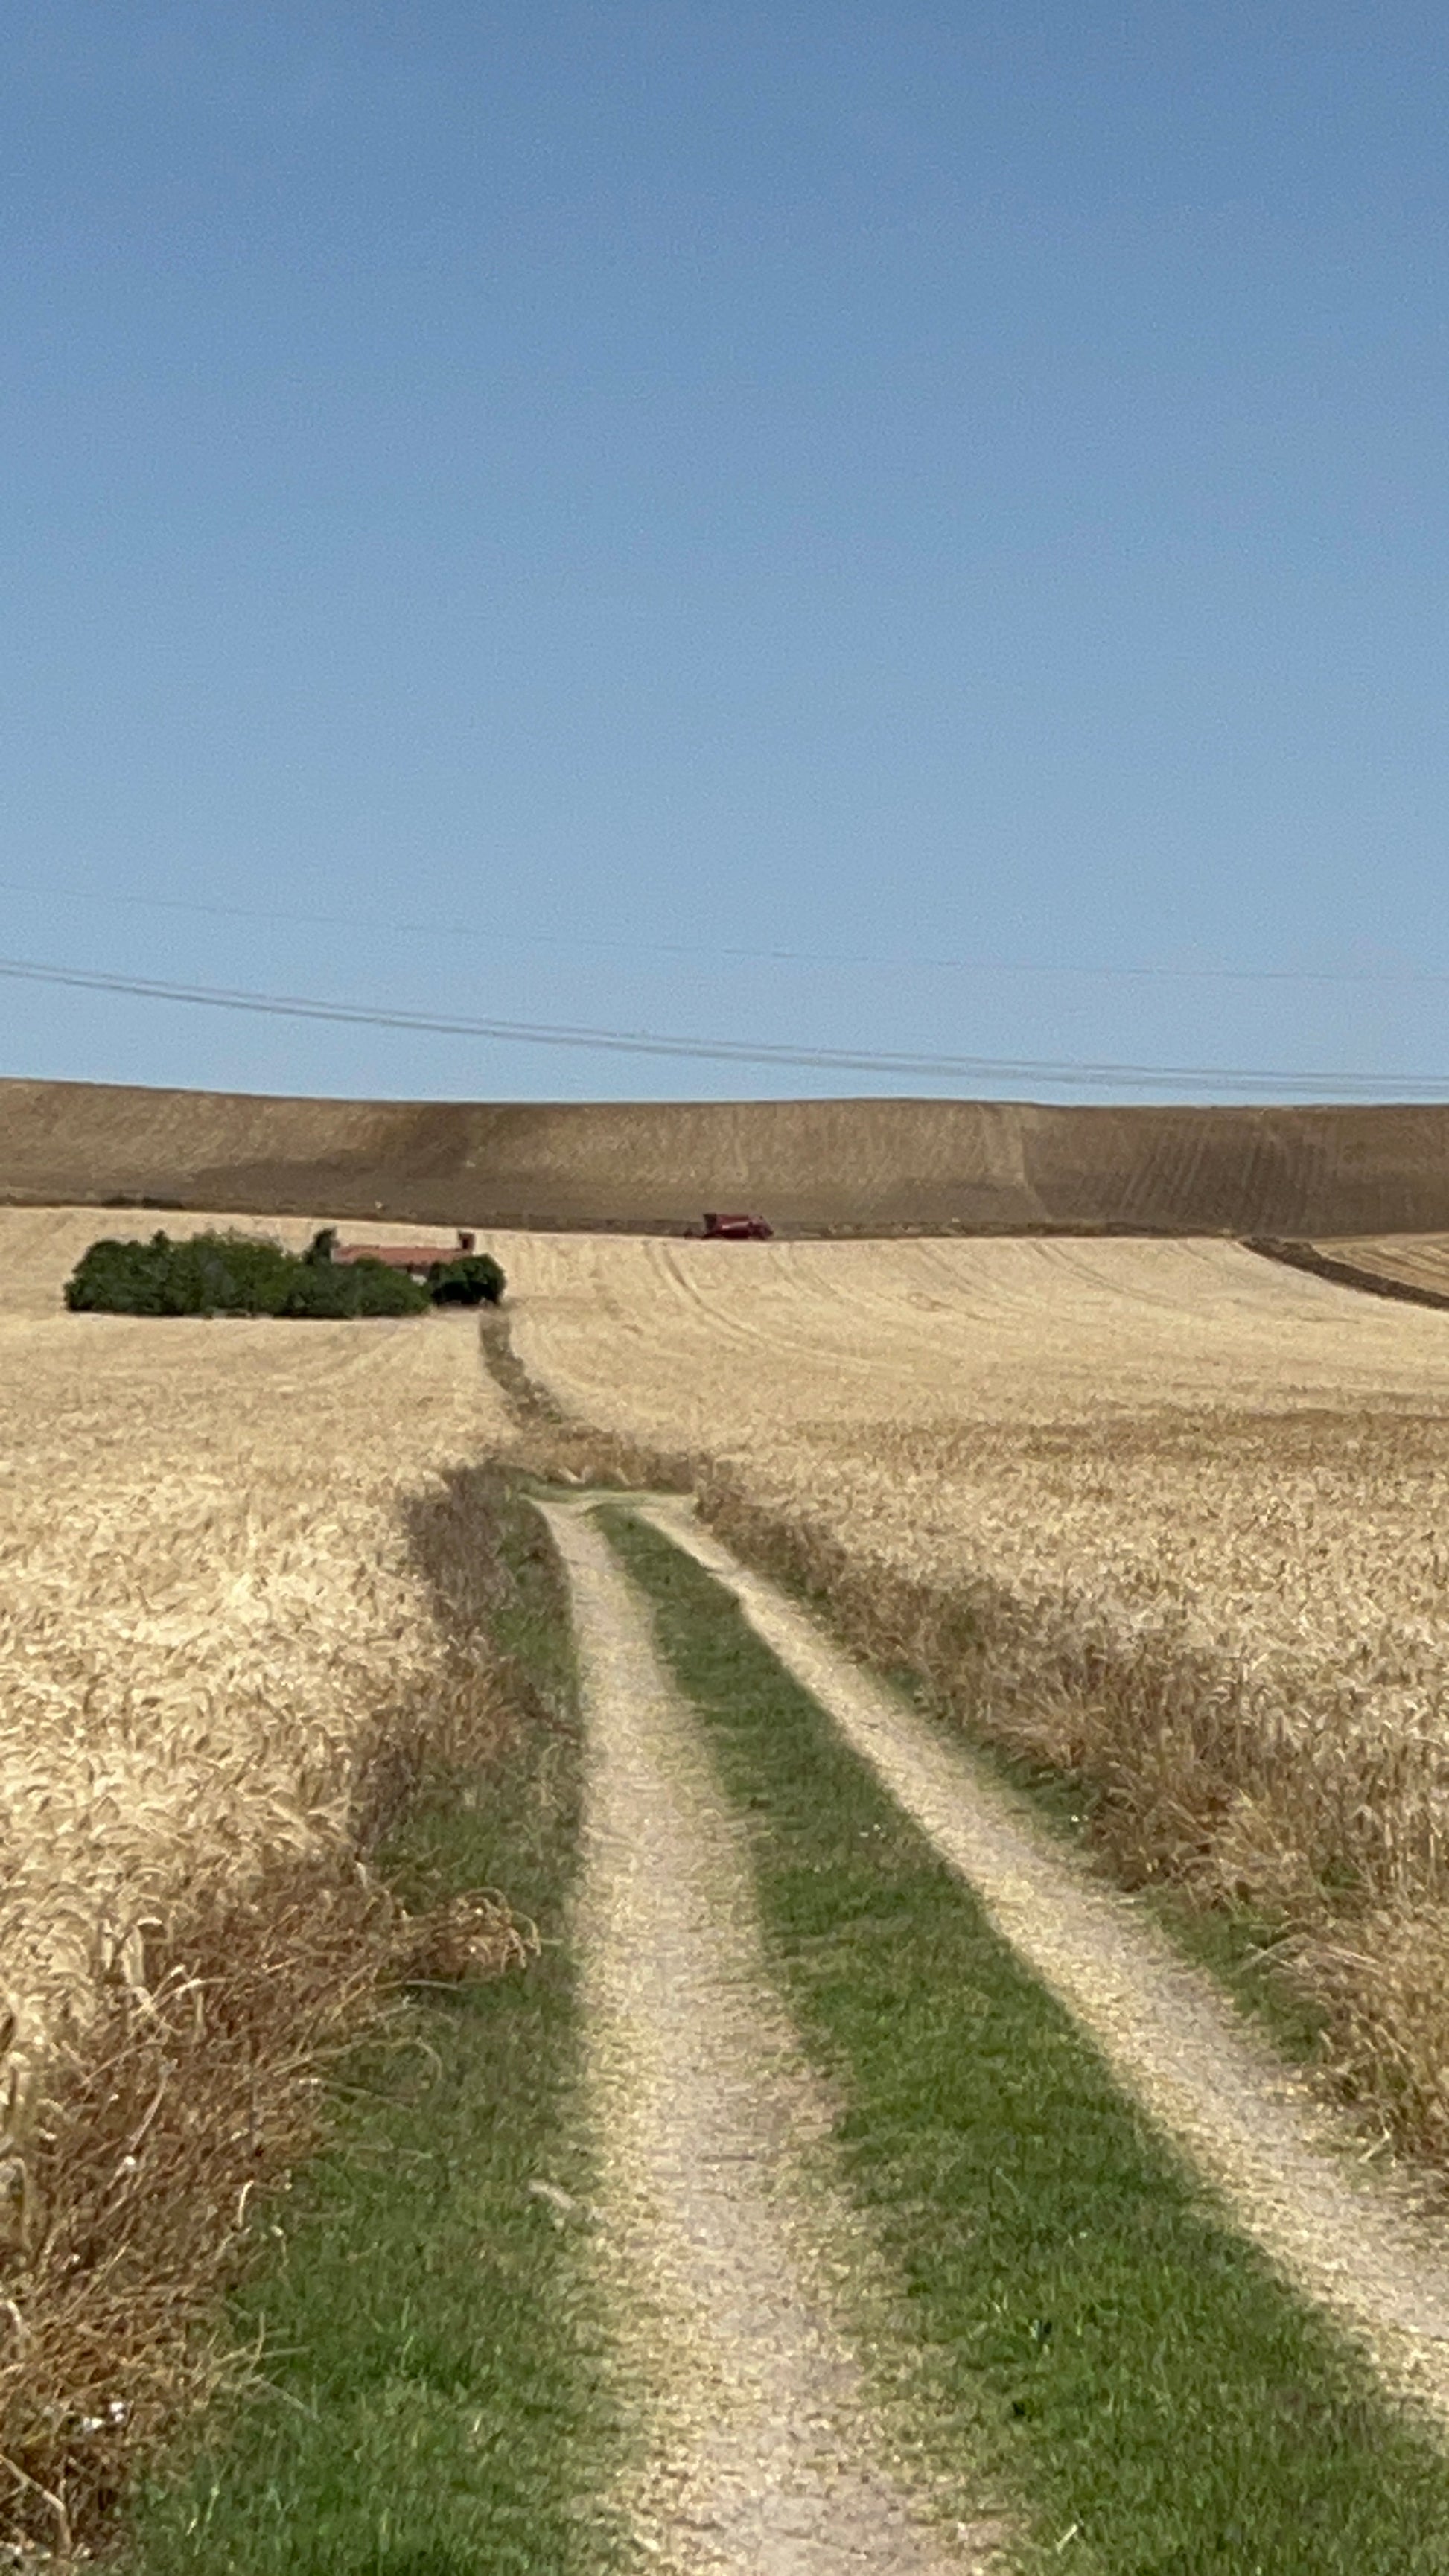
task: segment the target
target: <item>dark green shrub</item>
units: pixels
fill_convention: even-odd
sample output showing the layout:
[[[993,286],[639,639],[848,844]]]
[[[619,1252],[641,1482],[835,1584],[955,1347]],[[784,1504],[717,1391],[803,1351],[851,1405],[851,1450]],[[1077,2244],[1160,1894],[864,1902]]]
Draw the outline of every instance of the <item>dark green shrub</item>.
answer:
[[[151,1314],[276,1312],[286,1292],[289,1257],[272,1245],[251,1239],[204,1235],[175,1243],[160,1231],[147,1242],[104,1240],[90,1246],[65,1289],[70,1308]]]
[[[72,1310],[123,1311],[152,1314],[178,1310],[169,1295],[169,1243],[162,1233],[150,1244],[101,1239],[91,1245],[64,1288],[66,1303]]]
[[[105,1239],[90,1246],[64,1290],[67,1305],[74,1311],[104,1311],[143,1314],[235,1314],[330,1318],[407,1315],[425,1311],[430,1299],[423,1285],[377,1261],[337,1266],[326,1257],[297,1257],[262,1239],[209,1233],[175,1243],[160,1231],[147,1242]]]
[[[427,1291],[434,1303],[441,1305],[453,1304],[474,1307],[485,1303],[496,1304],[502,1296],[506,1276],[496,1260],[488,1254],[470,1254],[432,1264],[427,1274]]]
[[[287,1303],[280,1311],[288,1315],[343,1319],[356,1317],[408,1315],[427,1311],[430,1299],[423,1283],[380,1262],[366,1259],[347,1264],[323,1263],[308,1265],[305,1259],[296,1266],[301,1274],[291,1285]]]
[[[254,1237],[201,1235],[170,1246],[170,1277],[177,1299],[175,1311],[194,1313],[274,1314],[282,1310],[296,1262],[278,1246]]]

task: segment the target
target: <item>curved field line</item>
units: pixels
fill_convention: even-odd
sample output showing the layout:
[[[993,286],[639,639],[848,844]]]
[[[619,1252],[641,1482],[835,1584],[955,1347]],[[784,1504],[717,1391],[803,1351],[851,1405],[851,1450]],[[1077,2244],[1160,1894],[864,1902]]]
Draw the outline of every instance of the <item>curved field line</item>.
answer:
[[[509,1278],[517,1348],[527,1367],[567,1409],[668,1447],[731,1450],[757,1426],[773,1436],[807,1420],[965,1418],[1028,1421],[1161,1406],[1339,1406],[1356,1401],[1442,1407],[1449,1392],[1449,1324],[1430,1311],[1372,1301],[1279,1267],[1231,1243],[979,1239],[932,1243],[719,1245],[517,1236],[497,1239]]]

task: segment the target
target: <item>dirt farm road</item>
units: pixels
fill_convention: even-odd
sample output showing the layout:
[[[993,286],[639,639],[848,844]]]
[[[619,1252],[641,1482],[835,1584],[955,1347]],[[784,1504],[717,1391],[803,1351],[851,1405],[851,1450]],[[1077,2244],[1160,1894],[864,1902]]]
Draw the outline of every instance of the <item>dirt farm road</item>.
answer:
[[[586,2019],[588,2114],[600,2164],[599,2253],[620,2325],[623,2392],[643,2414],[645,2459],[621,2505],[655,2562],[684,2576],[730,2570],[741,2576],[945,2576],[986,2567],[999,2526],[942,2528],[921,2521],[885,2471],[847,2343],[832,2318],[826,2285],[832,2253],[866,2260],[849,2217],[802,2168],[828,2129],[827,2112],[763,1972],[744,1855],[712,1782],[696,1723],[657,1662],[646,1611],[582,1507],[546,1509],[570,1579],[589,1732],[580,1933]]]
[[[728,1587],[765,1645],[824,1708],[953,1869],[971,1884],[997,1929],[1093,2038],[1125,2089],[1138,2099],[1287,2278],[1367,2348],[1387,2385],[1419,2399],[1449,2431],[1449,2267],[1443,2235],[1362,2163],[1362,2145],[1252,2033],[1201,1972],[1180,1958],[1132,1901],[1096,1880],[1068,1851],[1049,1842],[1022,1809],[955,1744],[872,1679],[769,1582],[747,1569],[700,1525],[687,1502],[651,1498],[638,1513]]]
[[[653,2562],[687,2576],[750,2570],[762,2576],[823,2576],[848,2569],[926,2576],[991,2567],[1008,2536],[999,2522],[943,2523],[897,2487],[827,2286],[843,2264],[870,2264],[872,2246],[829,2183],[829,2110],[765,1971],[742,1833],[715,1784],[698,1722],[659,1664],[646,1607],[590,1518],[590,1496],[544,1507],[569,1575],[589,1733],[581,1922],[590,2123],[600,2167],[598,2259],[620,2328],[619,2385],[642,2430],[641,2461],[619,2502]],[[1287,2278],[1369,2350],[1385,2384],[1414,2397],[1449,2431],[1449,2268],[1441,2232],[1361,2161],[1362,2148],[1135,1907],[1044,1833],[960,1748],[860,1670],[812,1620],[718,1545],[681,1500],[639,1496],[631,1508],[726,1584],[759,1634],[979,1897],[997,1929],[1090,2034],[1117,2076]]]

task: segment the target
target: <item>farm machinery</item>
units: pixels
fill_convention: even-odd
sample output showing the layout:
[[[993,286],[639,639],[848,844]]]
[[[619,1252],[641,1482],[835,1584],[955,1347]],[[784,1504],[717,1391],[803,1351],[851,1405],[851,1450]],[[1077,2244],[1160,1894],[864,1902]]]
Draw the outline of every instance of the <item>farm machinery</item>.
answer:
[[[772,1239],[773,1229],[764,1218],[748,1214],[705,1212],[702,1230],[693,1239],[717,1241],[762,1241]]]

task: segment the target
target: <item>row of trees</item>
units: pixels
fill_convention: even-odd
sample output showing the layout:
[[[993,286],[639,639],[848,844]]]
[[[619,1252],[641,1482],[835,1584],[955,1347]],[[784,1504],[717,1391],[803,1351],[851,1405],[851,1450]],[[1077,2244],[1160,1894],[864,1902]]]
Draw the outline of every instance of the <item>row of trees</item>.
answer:
[[[330,1319],[417,1314],[436,1304],[479,1305],[498,1302],[505,1284],[502,1268],[486,1253],[436,1261],[422,1281],[375,1259],[333,1262],[334,1229],[325,1229],[299,1257],[262,1238],[212,1233],[174,1241],[160,1230],[148,1241],[99,1240],[88,1248],[65,1288],[65,1300],[72,1311],[103,1311],[150,1315],[265,1315]]]

